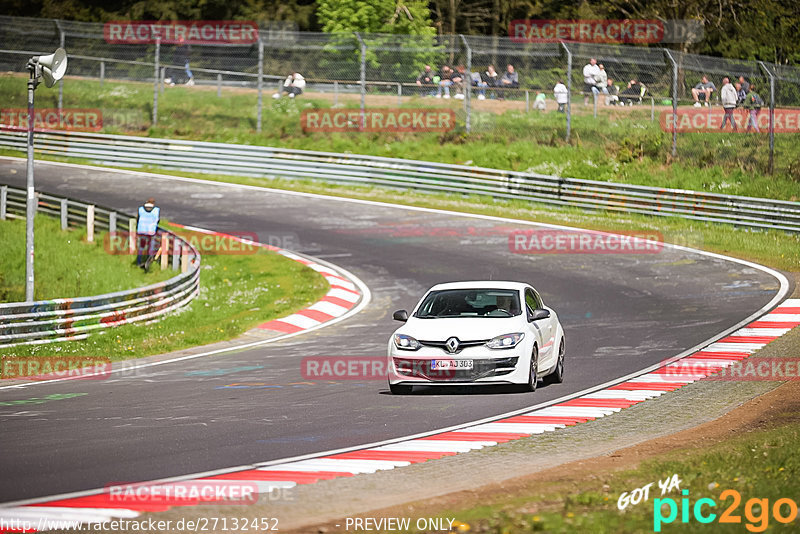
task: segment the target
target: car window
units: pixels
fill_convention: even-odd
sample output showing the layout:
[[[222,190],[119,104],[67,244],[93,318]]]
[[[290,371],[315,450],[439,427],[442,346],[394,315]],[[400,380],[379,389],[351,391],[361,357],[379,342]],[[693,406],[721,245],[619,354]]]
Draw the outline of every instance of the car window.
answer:
[[[418,308],[415,317],[422,318],[468,317],[509,317],[521,314],[521,308],[517,291],[501,289],[457,289],[433,291],[428,294]]]
[[[537,306],[538,309],[544,308],[543,300],[542,299],[538,292],[534,289],[533,292],[534,296],[536,300]]]
[[[525,295],[526,305],[530,312],[538,308],[538,304],[533,292],[531,289],[525,289]]]

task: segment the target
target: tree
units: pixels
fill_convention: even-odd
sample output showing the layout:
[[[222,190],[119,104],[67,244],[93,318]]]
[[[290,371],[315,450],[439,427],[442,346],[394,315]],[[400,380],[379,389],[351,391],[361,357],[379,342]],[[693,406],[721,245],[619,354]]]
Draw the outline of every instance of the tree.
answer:
[[[421,35],[433,35],[435,31],[430,20],[430,12],[426,2],[419,0],[317,0],[317,18],[321,25],[324,32],[332,33],[343,32],[354,32]]]

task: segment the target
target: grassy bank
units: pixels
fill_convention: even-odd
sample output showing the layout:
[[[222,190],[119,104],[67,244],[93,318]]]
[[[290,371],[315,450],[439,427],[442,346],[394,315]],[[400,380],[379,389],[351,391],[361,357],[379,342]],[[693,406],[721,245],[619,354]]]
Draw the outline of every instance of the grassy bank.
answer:
[[[228,255],[203,254],[199,295],[187,306],[151,324],[135,323],[111,329],[82,340],[64,343],[16,347],[0,349],[0,355],[24,356],[28,355],[43,356],[68,354],[106,357],[119,360],[158,354],[233,338],[262,322],[287,315],[316,301],[327,292],[328,284],[316,271],[273,252],[257,248],[254,254]],[[124,267],[136,272],[136,268],[129,265],[130,257],[126,256]],[[173,271],[167,270],[161,275],[165,277],[175,275]],[[222,249],[240,250],[241,247],[223,247]],[[192,232],[180,232],[190,237]],[[155,266],[152,272],[159,272]]]
[[[311,94],[295,100],[273,100],[265,93],[262,133],[256,133],[256,96],[253,90],[226,89],[220,98],[212,88],[169,87],[159,99],[159,124],[153,128],[150,123],[153,95],[151,84],[106,82],[102,89],[97,81],[70,79],[64,84],[64,107],[102,109],[104,132],[377,155],[535,172],[579,178],[681,188],[722,193],[796,200],[800,197],[800,134],[776,134],[776,175],[766,176],[768,145],[766,136],[725,133],[680,134],[677,159],[671,158],[671,134],[662,131],[657,118],[651,123],[649,108],[603,110],[597,119],[578,103],[572,121],[572,142],[564,143],[565,117],[555,112],[527,113],[488,101],[474,102],[473,135],[465,135],[462,122],[455,131],[440,134],[364,133],[308,133],[301,130],[300,117],[302,110],[331,107],[331,95]],[[0,78],[0,96],[9,107],[25,107],[22,77],[4,76]],[[406,97],[401,105],[411,107],[450,106],[460,110],[461,102]],[[55,107],[56,91],[37,94],[37,107]],[[396,99],[373,103],[368,98],[368,106],[397,107]],[[349,99],[343,105],[357,107],[357,101]]]
[[[35,279],[34,294],[35,300],[89,296],[141,287],[170,278],[175,273],[154,269],[148,274],[132,265],[133,257],[126,255],[110,255],[103,249],[104,233],[96,233],[94,242],[86,242],[84,229],[61,231],[59,220],[38,215],[35,220],[35,256],[34,267]],[[0,298],[0,302],[16,302],[25,300],[25,238],[26,226],[24,220],[0,221]]]
[[[634,470],[601,473],[578,480],[529,487],[512,495],[504,492],[487,496],[481,506],[467,508],[453,508],[436,514],[443,518],[457,518],[458,531],[480,533],[549,532],[557,533],[588,532],[600,534],[653,532],[656,525],[654,516],[669,518],[671,508],[664,500],[673,499],[677,514],[670,523],[659,521],[660,532],[760,532],[764,531],[791,532],[797,530],[797,519],[785,525],[775,519],[773,508],[777,499],[788,498],[797,503],[800,492],[800,461],[796,453],[800,445],[800,428],[797,411],[780,414],[781,420],[767,428],[757,428],[714,444],[713,448],[675,451],[643,462]],[[633,504],[622,502],[624,510],[617,508],[623,493],[628,494],[651,483],[648,500]],[[694,504],[705,498],[717,503],[715,508],[705,504],[701,510],[703,515],[717,514],[712,523],[700,523],[694,515]],[[676,473],[681,481],[679,487],[662,495],[657,482],[671,478]],[[739,523],[720,523],[720,517],[729,507],[732,516],[739,517]],[[682,498],[688,498],[687,523],[682,522]],[[790,516],[789,504],[783,503],[781,511],[782,516]],[[737,491],[741,500],[735,504],[735,496],[725,490]],[[682,495],[681,490],[688,490],[688,495]]]

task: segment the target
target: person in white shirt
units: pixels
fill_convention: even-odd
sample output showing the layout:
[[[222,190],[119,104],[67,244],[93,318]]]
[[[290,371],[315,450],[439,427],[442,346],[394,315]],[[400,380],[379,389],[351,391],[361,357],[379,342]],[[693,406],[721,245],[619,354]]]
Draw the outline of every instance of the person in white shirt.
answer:
[[[298,95],[302,94],[306,84],[304,77],[299,73],[293,71],[286,79],[283,85],[283,92],[288,93],[289,98],[294,98]],[[281,97],[280,93],[273,94],[273,98],[277,99]]]
[[[554,97],[558,105],[558,111],[564,113],[566,105],[569,99],[568,88],[564,85],[562,80],[559,80],[557,84],[554,87],[553,91]]]
[[[589,94],[598,94],[595,77],[599,74],[600,69],[597,64],[597,60],[595,58],[591,58],[589,63],[583,67],[584,85],[584,105],[588,105],[589,98]]]
[[[725,114],[721,125],[720,130],[724,129],[726,122],[730,121],[731,126],[734,131],[737,131],[737,126],[733,114],[737,104],[738,98],[737,92],[734,86],[730,82],[729,77],[724,77],[722,81],[723,85],[720,92],[720,98]]]

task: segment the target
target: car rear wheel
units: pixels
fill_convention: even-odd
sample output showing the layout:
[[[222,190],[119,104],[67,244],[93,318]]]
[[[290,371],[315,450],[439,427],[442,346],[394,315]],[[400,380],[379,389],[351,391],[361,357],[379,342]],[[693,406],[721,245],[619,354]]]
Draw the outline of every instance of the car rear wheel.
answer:
[[[558,357],[555,369],[552,373],[544,377],[544,382],[548,384],[563,383],[565,347],[565,341],[563,337],[560,343]]]
[[[406,395],[412,393],[413,386],[409,385],[397,384],[389,384],[390,392],[394,395]]]
[[[535,392],[537,386],[538,378],[538,373],[537,369],[538,365],[538,348],[535,344],[533,350],[531,357],[531,361],[529,373],[528,382],[524,387],[524,391],[529,392]]]

